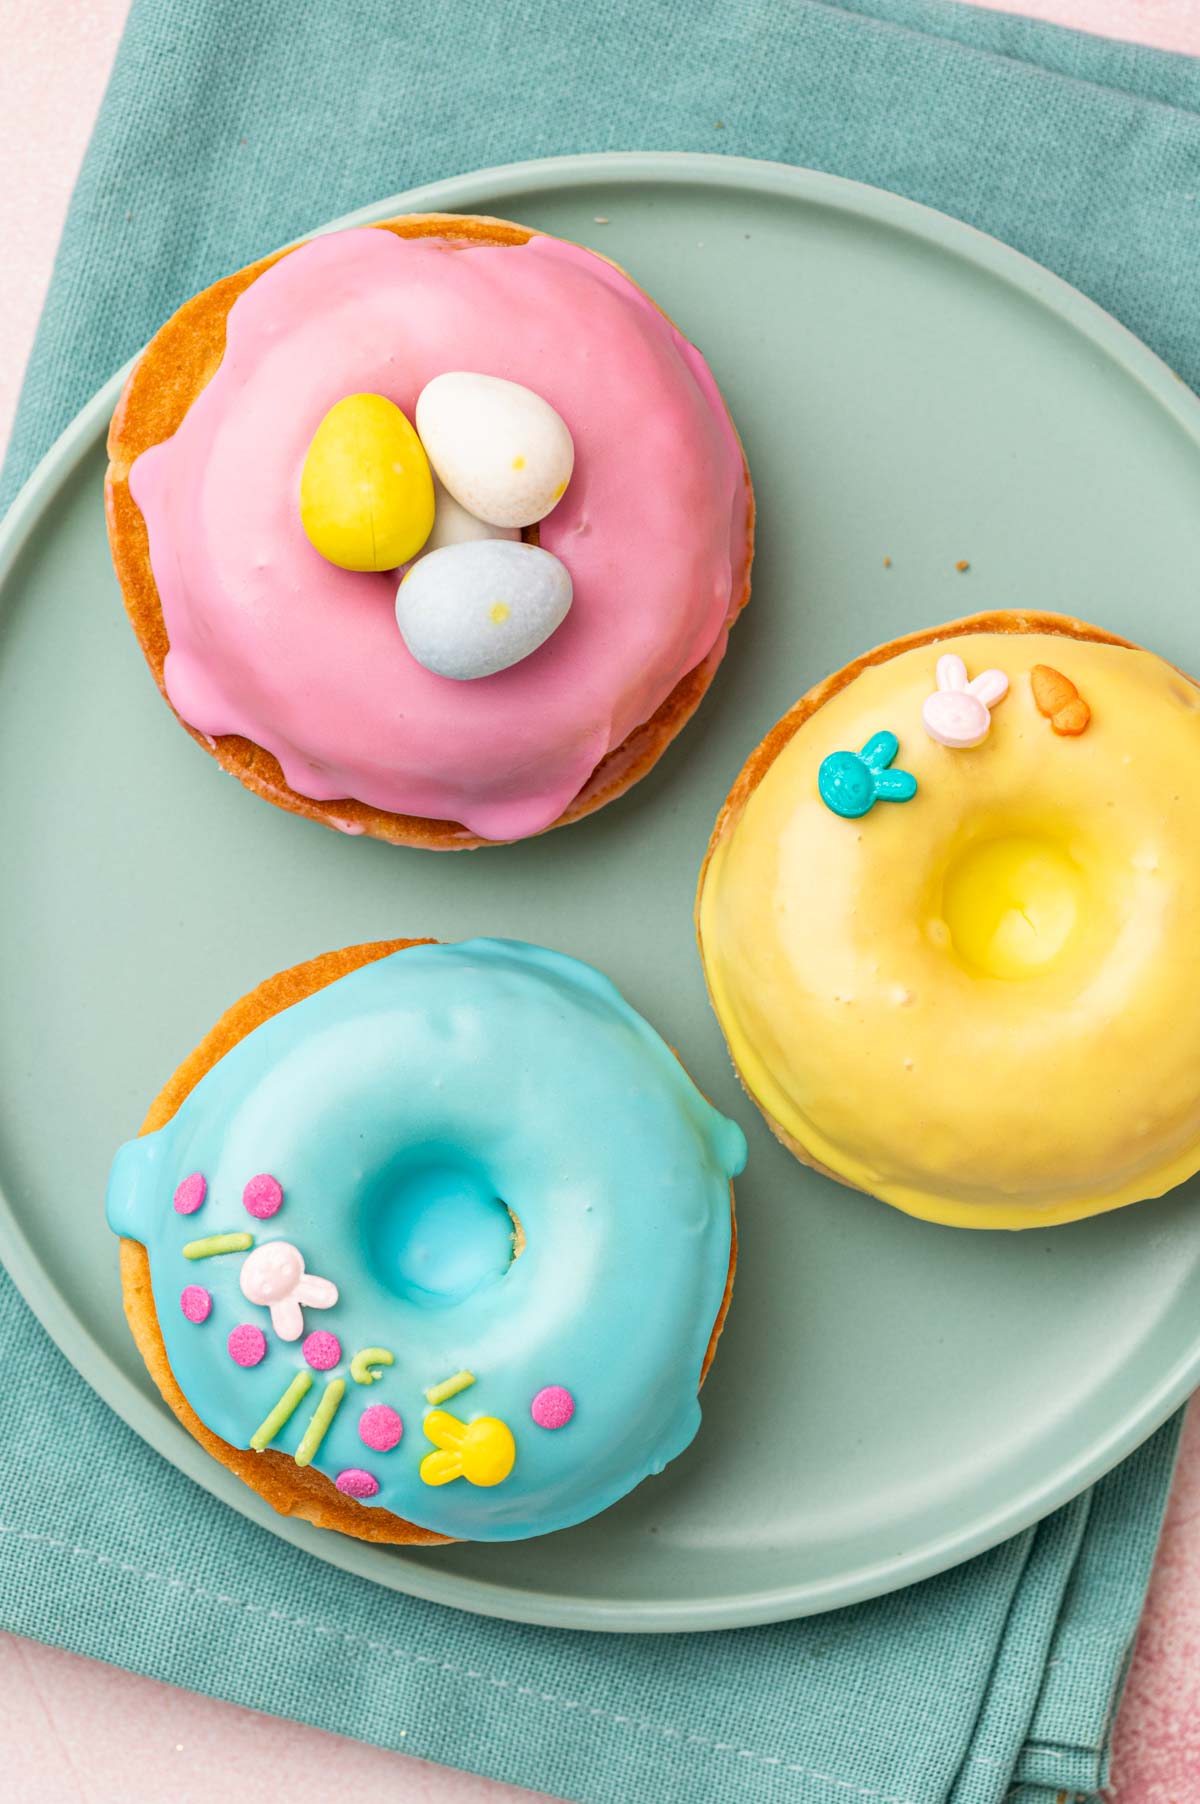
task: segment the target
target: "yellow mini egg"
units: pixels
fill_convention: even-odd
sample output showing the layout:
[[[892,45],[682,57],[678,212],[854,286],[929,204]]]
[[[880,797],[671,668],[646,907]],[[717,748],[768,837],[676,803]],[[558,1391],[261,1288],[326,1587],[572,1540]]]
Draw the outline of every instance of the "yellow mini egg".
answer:
[[[346,396],[332,407],[319,424],[306,453],[300,484],[300,512],[303,529],[315,549],[335,566],[356,571],[387,571],[413,558],[428,539],[434,521],[434,492],[429,462],[416,431],[401,409],[381,395],[365,393]]]

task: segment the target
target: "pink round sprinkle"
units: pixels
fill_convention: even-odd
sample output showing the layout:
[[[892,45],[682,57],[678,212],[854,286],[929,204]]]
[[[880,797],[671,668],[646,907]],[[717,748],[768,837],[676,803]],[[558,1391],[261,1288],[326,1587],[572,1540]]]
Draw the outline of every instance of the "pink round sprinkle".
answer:
[[[403,1424],[400,1415],[388,1405],[378,1404],[363,1410],[359,1423],[360,1437],[365,1445],[378,1452],[387,1452],[397,1445],[403,1433]]]
[[[571,1421],[575,1408],[575,1402],[571,1393],[562,1386],[550,1386],[542,1389],[535,1397],[531,1405],[531,1415],[536,1424],[548,1430],[561,1428]]]
[[[259,1219],[269,1219],[280,1209],[283,1201],[283,1190],[276,1178],[266,1173],[253,1176],[243,1189],[243,1205],[251,1215]]]
[[[198,1170],[186,1177],[177,1187],[174,1193],[174,1208],[176,1212],[187,1215],[196,1212],[204,1203],[207,1191],[206,1178]]]
[[[206,1288],[196,1285],[188,1285],[182,1292],[180,1298],[181,1309],[186,1319],[195,1324],[200,1324],[206,1321],[212,1309],[212,1297]]]
[[[336,1335],[327,1331],[314,1331],[306,1337],[302,1349],[305,1359],[309,1366],[318,1371],[326,1371],[337,1365],[343,1356],[340,1341]]]
[[[379,1492],[380,1487],[378,1481],[367,1471],[357,1468],[350,1468],[339,1473],[335,1481],[336,1488],[344,1494],[360,1499],[371,1498]]]
[[[257,1366],[265,1356],[267,1350],[266,1339],[261,1329],[251,1324],[241,1324],[231,1329],[227,1342],[228,1354],[238,1366],[245,1368]]]

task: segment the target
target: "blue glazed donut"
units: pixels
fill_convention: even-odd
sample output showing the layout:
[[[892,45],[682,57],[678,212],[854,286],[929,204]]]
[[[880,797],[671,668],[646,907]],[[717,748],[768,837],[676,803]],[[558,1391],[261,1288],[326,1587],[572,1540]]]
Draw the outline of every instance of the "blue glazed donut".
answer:
[[[670,1049],[601,974],[569,957],[522,943],[480,940],[456,945],[414,944],[361,964],[238,1036],[159,1127],[119,1149],[108,1185],[108,1221],[122,1241],[127,1310],[157,1380],[192,1431],[277,1506],[377,1539],[517,1539],[572,1525],[604,1509],[684,1450],[700,1424],[697,1393],[731,1273],[731,1181],[746,1160],[742,1131],[705,1102]],[[169,1372],[146,1349],[160,1336]],[[152,1293],[154,1333],[146,1334],[144,1301]]]

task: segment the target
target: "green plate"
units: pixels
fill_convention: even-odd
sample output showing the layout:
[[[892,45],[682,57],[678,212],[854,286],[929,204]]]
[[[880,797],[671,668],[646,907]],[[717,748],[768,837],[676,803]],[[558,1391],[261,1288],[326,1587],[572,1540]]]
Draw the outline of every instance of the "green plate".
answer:
[[[1074,1227],[1009,1236],[929,1227],[804,1171],[776,1145],[738,1088],[706,1000],[690,922],[697,868],[718,806],[748,750],[812,680],[879,640],[969,611],[1014,604],[1076,612],[1200,669],[1200,406],[1164,366],[1111,319],[1042,269],[964,226],[883,193],[805,171],[712,157],[591,156],[475,174],[385,201],[347,224],[425,208],[496,212],[593,245],[624,263],[706,351],[745,438],[761,510],[754,597],[700,716],[633,794],[583,824],[512,849],[434,856],[341,837],[273,810],[241,789],[184,736],[155,691],[125,620],[106,551],[101,492],[104,432],[119,380],[95,398],[51,451],[8,519],[0,562],[0,770],[5,775],[0,948],[0,1251],[33,1308],[88,1381],[163,1455],[231,1505],[317,1556],[397,1589],[495,1615],[558,1625],[669,1631],[765,1622],[850,1603],[933,1574],[1020,1530],[1097,1478],[1157,1427],[1200,1379],[1200,1218],[1196,1188]],[[595,962],[681,1051],[700,1086],[747,1128],[752,1153],[737,1193],[743,1244],[733,1306],[692,1449],[595,1522],[532,1543],[384,1550],[277,1518],[186,1435],[158,1398],[126,1331],[102,1201],[108,1162],[166,1076],[231,1001],[265,975],[325,949],[379,936],[486,934],[537,940]]]

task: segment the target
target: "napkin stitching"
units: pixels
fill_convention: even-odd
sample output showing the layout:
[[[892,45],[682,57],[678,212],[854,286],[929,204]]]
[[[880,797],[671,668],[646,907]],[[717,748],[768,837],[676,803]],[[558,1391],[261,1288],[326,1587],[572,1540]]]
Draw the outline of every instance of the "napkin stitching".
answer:
[[[232,1606],[248,1614],[261,1614],[294,1627],[364,1645],[369,1651],[384,1652],[413,1663],[430,1664],[447,1671],[568,1709],[584,1708],[593,1717],[616,1724],[654,1732],[668,1738],[681,1738],[710,1752],[734,1752],[741,1758],[777,1767],[864,1798],[878,1799],[878,1804],[916,1804],[914,1800],[859,1785],[783,1759],[707,1738],[675,1728],[590,1706],[500,1678],[430,1655],[423,1655],[346,1630],[245,1601],[225,1593],[217,1593],[189,1581],[160,1574],[137,1564],[40,1532],[0,1522],[0,1533],[90,1559],[98,1565],[114,1565],[121,1571],[173,1589],[181,1589],[193,1597]]]

